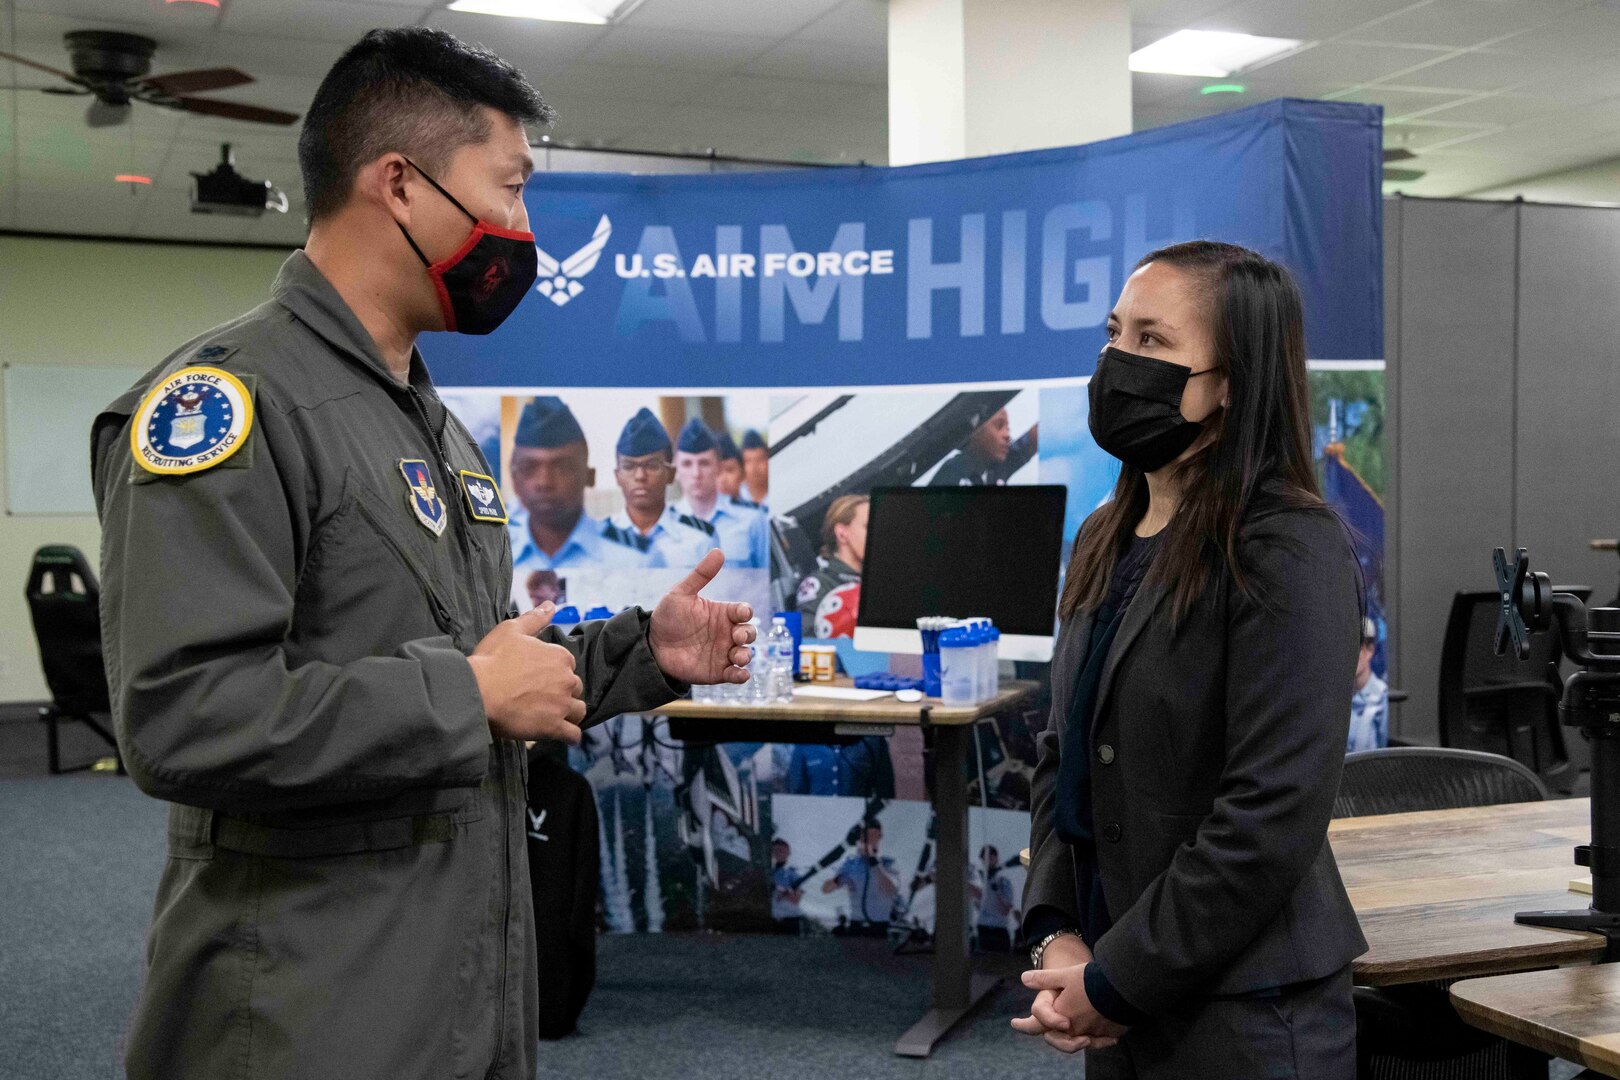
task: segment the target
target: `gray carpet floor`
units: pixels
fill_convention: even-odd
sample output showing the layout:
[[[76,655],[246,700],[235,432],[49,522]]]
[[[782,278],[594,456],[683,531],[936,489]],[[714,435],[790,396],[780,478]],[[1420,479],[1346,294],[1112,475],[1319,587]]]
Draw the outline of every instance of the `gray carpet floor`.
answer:
[[[881,942],[843,939],[671,934],[608,937],[601,940],[598,985],[575,1036],[540,1046],[539,1080],[757,1080],[761,1078],[893,1078],[1083,1078],[1083,1063],[1015,1034],[1006,1026],[1028,997],[1016,983],[1017,962],[1007,959],[1008,982],[925,1062],[899,1058],[891,1053],[894,1039],[922,1013],[927,995],[927,957],[893,957]],[[105,773],[45,776],[43,732],[37,722],[0,718],[0,992],[0,1080],[99,1080],[121,1076],[119,1043],[140,979],[144,934],[163,857],[163,808],[122,777]],[[86,762],[106,752],[89,736],[64,735],[64,760]],[[1551,1080],[1572,1076],[1576,1068],[1555,1062]]]

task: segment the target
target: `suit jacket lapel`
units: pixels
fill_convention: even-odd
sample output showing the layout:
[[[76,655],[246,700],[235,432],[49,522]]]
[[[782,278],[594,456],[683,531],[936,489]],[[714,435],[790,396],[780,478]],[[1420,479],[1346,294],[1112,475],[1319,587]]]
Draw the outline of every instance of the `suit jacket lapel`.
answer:
[[[1085,644],[1089,640],[1094,620],[1093,613],[1083,612],[1062,623],[1055,646],[1051,667],[1054,728],[1061,735],[1072,708],[1074,689],[1084,657]]]
[[[1109,653],[1100,679],[1095,710],[1091,720],[1093,737],[1098,717],[1102,715],[1120,663],[1124,656],[1137,640],[1150,621],[1155,609],[1166,599],[1170,590],[1160,585],[1150,585],[1143,583],[1128,606]]]

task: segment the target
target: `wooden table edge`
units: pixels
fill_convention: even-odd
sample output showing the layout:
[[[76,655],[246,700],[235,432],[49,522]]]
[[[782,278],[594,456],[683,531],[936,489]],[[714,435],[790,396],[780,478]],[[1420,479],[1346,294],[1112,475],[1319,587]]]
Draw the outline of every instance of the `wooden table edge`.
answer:
[[[671,718],[703,720],[728,719],[792,723],[819,723],[840,722],[918,726],[922,710],[928,709],[930,724],[936,726],[967,726],[978,722],[1034,694],[1040,685],[1032,680],[1008,680],[1003,682],[998,696],[970,706],[946,705],[936,698],[926,698],[914,703],[899,702],[892,696],[871,701],[856,701],[808,698],[792,704],[698,704],[684,698],[674,700],[656,708],[643,710],[644,714]],[[840,680],[836,685],[849,686],[848,680]]]
[[[1568,937],[1568,941],[1550,941],[1508,947],[1486,954],[1471,954],[1470,960],[1439,964],[1431,959],[1398,960],[1365,964],[1359,960],[1352,962],[1353,978],[1358,985],[1388,986],[1455,978],[1468,979],[1483,976],[1515,973],[1594,960],[1603,954],[1607,946],[1607,940],[1600,934],[1572,931],[1547,931]]]
[[[1448,997],[1459,1015],[1472,1026],[1558,1058],[1574,1062],[1603,1072],[1607,1075],[1620,1075],[1620,1051],[1608,1056],[1586,1052],[1584,1041],[1580,1037],[1542,1027],[1526,1027],[1529,1022],[1464,996],[1470,983],[1489,981],[1485,979],[1463,979],[1451,986]]]

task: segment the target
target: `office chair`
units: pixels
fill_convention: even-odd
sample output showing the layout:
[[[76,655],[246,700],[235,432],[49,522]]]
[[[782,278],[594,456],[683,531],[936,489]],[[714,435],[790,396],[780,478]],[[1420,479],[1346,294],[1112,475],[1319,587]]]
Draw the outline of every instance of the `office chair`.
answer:
[[[1347,754],[1334,811],[1334,817],[1363,816],[1546,800],[1549,796],[1547,787],[1536,774],[1523,764],[1501,755],[1463,749],[1423,747],[1392,747]]]
[[[82,722],[117,751],[116,738],[101,719],[110,716],[109,691],[103,660],[99,621],[99,585],[82,552],[74,546],[54,545],[40,548],[34,556],[25,591],[40,652],[42,669],[53,700],[39,711],[47,727],[49,770],[53,774],[90,768],[90,762],[64,770],[60,758],[59,723],[65,720]],[[118,772],[125,771],[119,758]]]
[[[1557,669],[1563,654],[1557,632],[1532,638],[1532,656],[1526,661],[1494,652],[1494,636],[1500,597],[1495,591],[1464,591],[1455,595],[1443,640],[1439,680],[1439,738],[1442,746],[1500,753],[1530,767],[1551,789],[1567,795],[1574,788],[1579,772],[1572,764],[1556,709],[1563,685]],[[1586,600],[1592,592],[1588,586],[1556,587]]]
[[[1367,1080],[1547,1080],[1547,1056],[1469,1026],[1459,1018],[1447,995],[1452,979],[1385,987],[1353,987],[1358,1033],[1358,1077]],[[1540,801],[1548,798],[1547,788],[1530,768],[1509,758],[1484,752],[1449,748],[1394,747],[1347,754],[1333,816],[1356,816]]]

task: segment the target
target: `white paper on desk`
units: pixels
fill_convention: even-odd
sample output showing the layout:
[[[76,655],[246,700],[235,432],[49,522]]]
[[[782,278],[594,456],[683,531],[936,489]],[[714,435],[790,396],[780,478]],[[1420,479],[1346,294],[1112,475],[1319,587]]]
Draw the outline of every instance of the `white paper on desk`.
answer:
[[[865,689],[830,686],[794,686],[793,691],[794,697],[822,698],[853,701],[869,701],[892,696],[892,692],[873,689]]]

